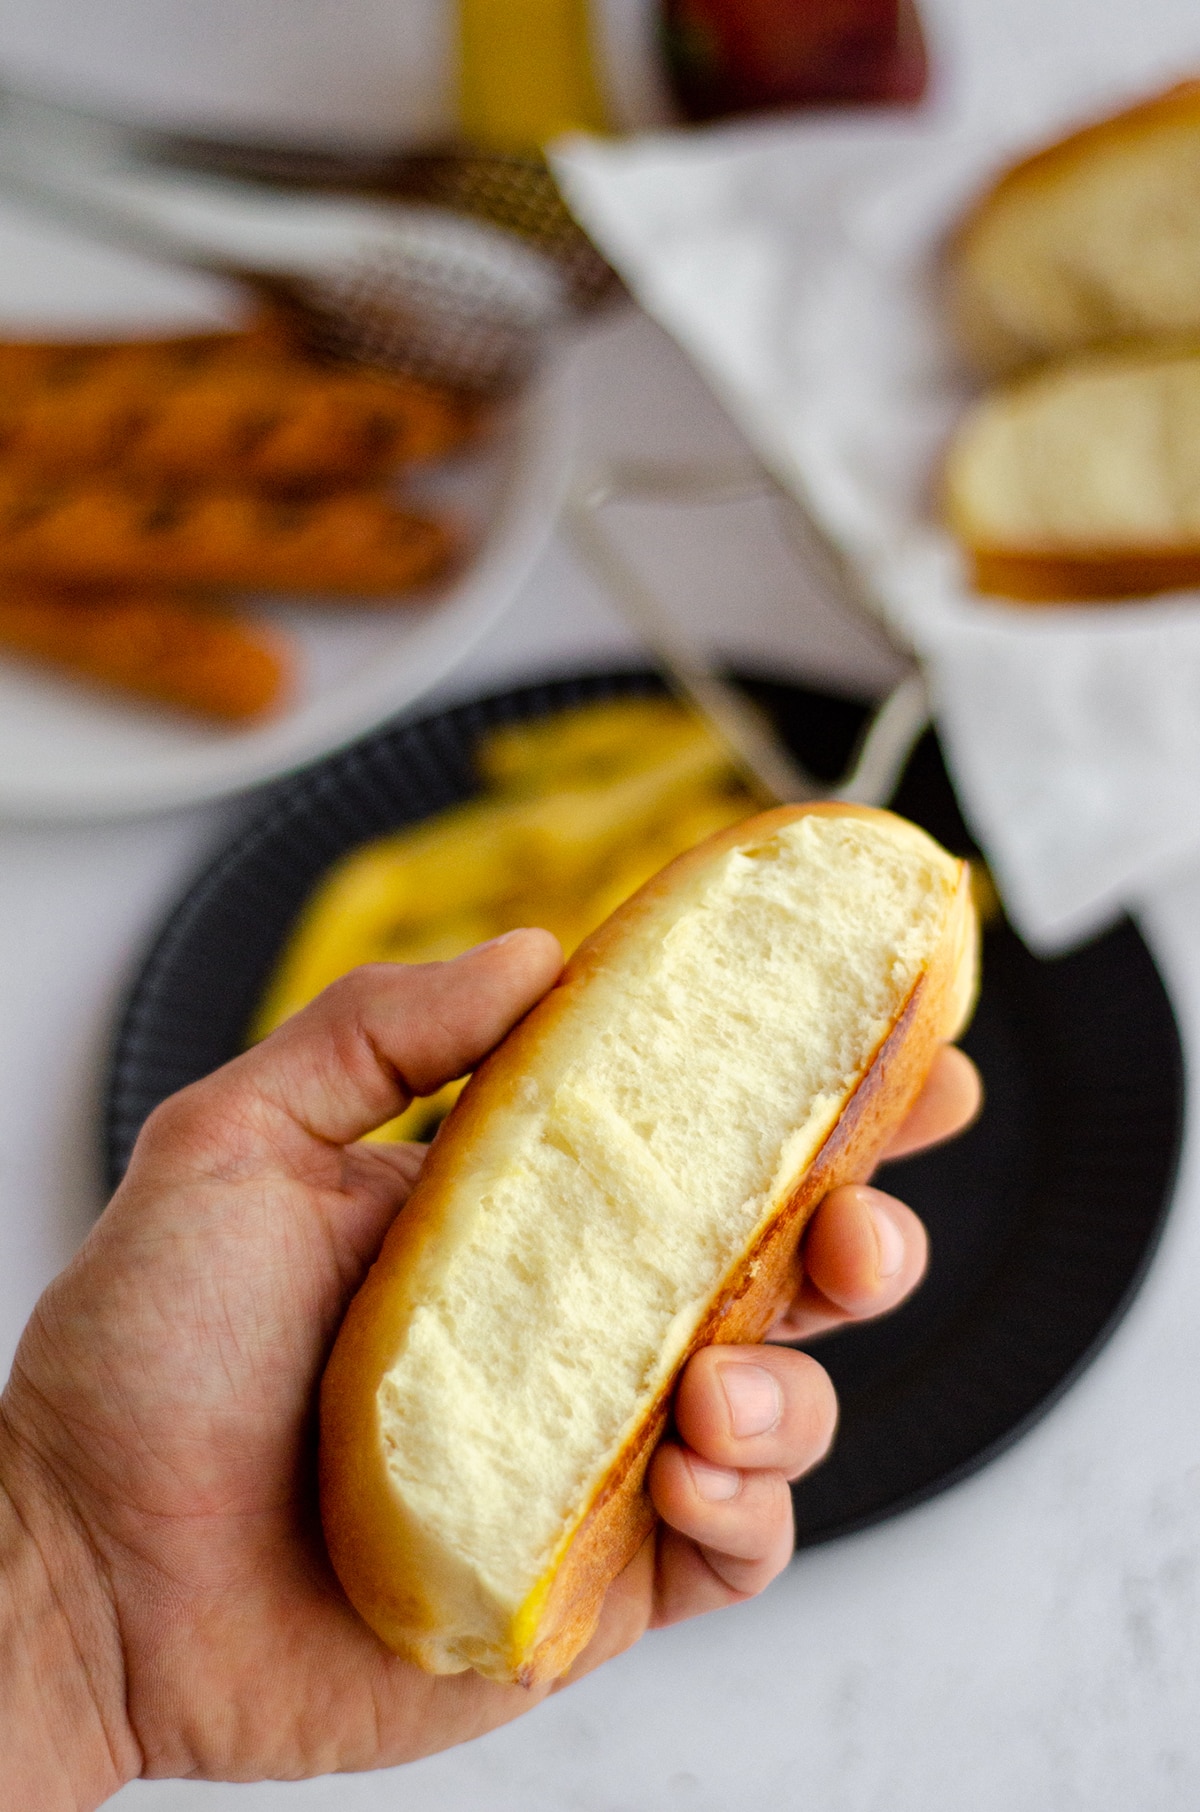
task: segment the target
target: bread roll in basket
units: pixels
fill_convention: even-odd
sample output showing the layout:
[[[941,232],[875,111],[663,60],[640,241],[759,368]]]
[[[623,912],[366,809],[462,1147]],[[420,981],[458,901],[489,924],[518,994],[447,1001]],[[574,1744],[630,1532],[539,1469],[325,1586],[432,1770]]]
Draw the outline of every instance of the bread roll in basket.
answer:
[[[328,1365],[322,1393],[322,1508],[329,1551],[350,1600],[389,1646],[435,1674],[473,1668],[495,1679],[531,1684],[561,1676],[593,1632],[606,1589],[655,1525],[642,1481],[683,1363],[701,1344],[757,1341],[795,1290],[797,1245],[807,1218],[831,1187],[865,1178],[921,1088],[938,1045],[960,1030],[974,997],[976,934],[967,867],[906,821],[875,809],[825,804],[777,809],[725,830],[669,865],[619,909],[575,954],[560,980],[476,1073],[433,1147],[416,1188],[349,1312]]]
[[[946,457],[944,487],[947,519],[969,556],[977,589],[1030,603],[1119,599],[1192,586],[1200,582],[1200,351],[1140,346],[1061,361],[992,390],[975,403],[959,425]]]
[[[1195,341],[1200,335],[1200,81],[1190,80],[1072,133],[1008,168],[973,205],[953,236],[948,258],[954,309],[961,337],[984,371],[1001,372],[1125,340]]]

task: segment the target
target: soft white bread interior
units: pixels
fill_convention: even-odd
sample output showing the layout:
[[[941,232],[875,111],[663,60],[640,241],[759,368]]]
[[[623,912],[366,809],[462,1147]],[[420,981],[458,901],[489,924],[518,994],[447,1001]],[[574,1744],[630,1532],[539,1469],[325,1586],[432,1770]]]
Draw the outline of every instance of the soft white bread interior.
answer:
[[[1102,122],[1088,126],[1020,163],[1005,173],[972,209],[952,241],[950,260],[955,310],[963,338],[982,368],[994,372],[1127,337],[1200,337],[1200,81],[1190,81]]]
[[[557,985],[477,1072],[434,1146],[419,1183],[349,1314],[329,1363],[322,1394],[322,1505],[329,1550],[350,1599],[388,1645],[435,1673],[466,1669],[527,1683],[559,1676],[589,1639],[607,1586],[654,1524],[641,1480],[683,1360],[705,1341],[759,1339],[795,1285],[795,1251],[806,1216],[836,1183],[864,1177],[920,1088],[939,1043],[956,1035],[974,999],[976,938],[966,866],[905,820],[865,808],[823,805],[776,810],[722,832],[664,869],[582,945]]]
[[[955,435],[945,468],[946,503],[950,524],[972,555],[978,588],[1030,600],[1122,596],[1200,581],[1200,354],[1150,349],[1109,355],[1098,354],[1055,365],[987,394],[967,415]]]

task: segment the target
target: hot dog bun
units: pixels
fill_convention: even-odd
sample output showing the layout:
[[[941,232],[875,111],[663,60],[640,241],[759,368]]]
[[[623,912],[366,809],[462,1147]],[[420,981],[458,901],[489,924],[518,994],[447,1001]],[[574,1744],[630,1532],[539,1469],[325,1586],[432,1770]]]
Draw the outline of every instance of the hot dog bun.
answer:
[[[944,472],[949,522],[971,557],[977,588],[1028,601],[1116,598],[1170,589],[1200,582],[1200,352],[1147,348],[1115,354],[1092,354],[1043,369],[984,395],[960,424]]]
[[[960,226],[949,250],[957,324],[972,354],[985,371],[999,371],[1126,338],[1200,338],[1200,81],[1189,81],[1074,133],[1014,165],[979,199]]]
[[[703,1343],[758,1340],[795,1288],[795,1252],[806,1218],[832,1186],[865,1176],[920,1090],[938,1045],[958,1032],[974,999],[976,931],[966,866],[905,820],[864,807],[782,807],[721,832],[665,868],[583,943],[556,986],[476,1073],[432,1149],[418,1185],[345,1319],[322,1390],[322,1507],[329,1552],[350,1599],[388,1645],[436,1674],[475,1669],[495,1679],[530,1684],[561,1676],[594,1630],[605,1591],[654,1526],[642,1479],[684,1360]]]

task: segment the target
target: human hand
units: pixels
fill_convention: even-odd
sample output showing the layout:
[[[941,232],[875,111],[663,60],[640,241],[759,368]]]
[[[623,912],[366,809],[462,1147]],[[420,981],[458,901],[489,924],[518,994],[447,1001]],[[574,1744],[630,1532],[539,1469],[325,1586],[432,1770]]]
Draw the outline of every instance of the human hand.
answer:
[[[543,1695],[466,1674],[435,1679],[386,1651],[345,1600],[323,1551],[314,1493],[315,1391],[334,1332],[421,1166],[420,1148],[356,1144],[363,1134],[478,1061],[554,981],[562,958],[550,934],[526,931],[445,964],[358,970],[253,1050],[164,1103],[144,1128],[126,1178],[75,1260],[36,1305],[0,1406],[0,1487],[14,1514],[0,1524],[0,1566],[36,1581],[41,1633],[65,1705],[52,1754],[28,1763],[29,1802],[48,1812],[94,1805],[132,1777],[291,1778],[394,1764],[462,1741],[525,1711]],[[655,1454],[648,1485],[664,1522],[610,1591],[599,1628],[573,1675],[628,1646],[645,1629],[756,1593],[786,1563],[792,1544],[787,1480],[817,1461],[831,1440],[836,1410],[827,1374],[808,1356],[773,1345],[703,1350],[686,1368],[677,1397],[678,1436]],[[909,1211],[867,1187],[836,1190],[813,1218],[805,1245],[805,1281],[776,1335],[791,1338],[895,1306],[924,1269],[924,1233]],[[973,1113],[978,1088],[964,1057],[944,1052],[906,1131],[921,1143],[946,1135]],[[759,1432],[736,1432],[739,1402]]]

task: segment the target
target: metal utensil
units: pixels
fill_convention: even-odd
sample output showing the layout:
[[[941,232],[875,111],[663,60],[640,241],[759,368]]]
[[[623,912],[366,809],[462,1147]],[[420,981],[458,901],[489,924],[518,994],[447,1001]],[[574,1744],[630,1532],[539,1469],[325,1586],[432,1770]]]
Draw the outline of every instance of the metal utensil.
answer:
[[[705,650],[617,545],[602,517],[613,503],[658,501],[687,506],[721,503],[766,495],[781,501],[793,515],[793,541],[826,556],[820,576],[842,603],[863,612],[895,642],[841,556],[800,502],[783,492],[763,467],[748,462],[721,466],[659,461],[614,461],[595,467],[574,486],[565,512],[575,543],[631,626],[655,656],[673,688],[703,716],[726,743],[735,762],[757,791],[780,804],[826,798],[883,806],[891,799],[912,749],[931,719],[924,675],[908,650],[911,668],[870,716],[846,772],[831,786],[822,784],[796,761],[767,719],[738,688],[720,674]]]
[[[490,223],[535,246],[563,276],[572,305],[585,313],[622,292],[621,280],[569,211],[547,158],[539,152],[510,153],[465,144],[382,152],[219,140],[141,125],[136,132],[136,151],[143,164],[267,183],[277,191],[299,188],[310,193],[330,192],[430,206]]]
[[[444,208],[281,190],[266,183],[187,173],[141,157],[136,137],[118,125],[12,94],[0,92],[0,189],[108,243],[235,281],[294,310],[318,349],[491,396],[517,388],[541,361],[568,311],[567,284],[552,260],[510,232]]]

